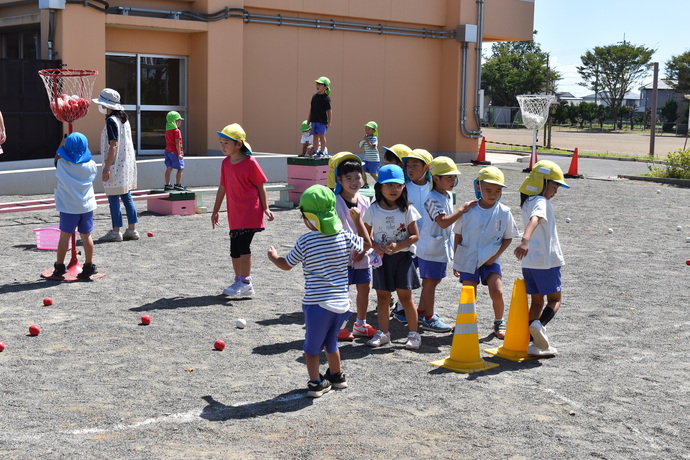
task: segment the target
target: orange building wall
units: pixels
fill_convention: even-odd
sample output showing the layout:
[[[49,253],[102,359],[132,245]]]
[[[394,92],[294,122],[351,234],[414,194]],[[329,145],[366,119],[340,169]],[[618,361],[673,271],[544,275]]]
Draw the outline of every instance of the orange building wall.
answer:
[[[453,39],[422,38],[261,24],[233,18],[210,22],[109,15],[79,4],[68,4],[58,15],[56,49],[68,68],[97,69],[100,73],[94,89],[94,97],[105,85],[105,52],[125,52],[188,56],[188,101],[186,127],[189,154],[203,155],[218,149],[216,131],[234,121],[243,125],[255,151],[299,153],[299,125],[307,116],[315,79],[324,74],[332,80],[333,124],[327,135],[330,153],[342,150],[357,151],[365,122],[372,120],[379,122],[381,146],[400,142],[437,153],[462,154],[477,153],[477,140],[464,137],[460,131],[460,96],[462,65],[461,44]],[[191,10],[203,13],[214,13],[227,7],[244,8],[254,14],[280,14],[284,16],[305,17],[439,30],[454,30],[458,24],[477,24],[477,4],[475,0],[201,0],[195,1],[151,0],[120,0],[110,5],[165,10]],[[488,40],[523,40],[532,38],[534,3],[522,0],[492,0],[485,2],[484,37]],[[471,112],[475,102],[475,43],[469,45],[467,97],[468,129],[476,129]],[[95,141],[100,135],[103,119],[95,109],[74,126]],[[43,11],[40,15],[43,32],[47,14]],[[0,0],[0,12],[7,1]]]

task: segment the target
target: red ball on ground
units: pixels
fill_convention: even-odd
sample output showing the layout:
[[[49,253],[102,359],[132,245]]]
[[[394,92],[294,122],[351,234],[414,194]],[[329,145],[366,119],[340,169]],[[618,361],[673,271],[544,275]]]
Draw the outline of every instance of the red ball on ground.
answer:
[[[53,299],[49,297],[47,297],[43,299],[43,304],[44,306],[48,306],[53,305]]]
[[[154,233],[149,231],[147,234],[148,237],[153,237],[154,235]]]
[[[1,340],[0,342],[0,352],[4,351],[5,347],[5,345]]]
[[[225,349],[226,343],[222,340],[219,339],[215,341],[214,346],[215,349],[221,351]]]
[[[29,328],[29,334],[33,336],[38,336],[41,330],[39,326],[35,325],[31,325]]]
[[[690,265],[690,259],[687,259],[686,262],[687,265]]]
[[[141,323],[144,325],[149,325],[151,322],[151,317],[148,315],[143,315],[141,318]]]

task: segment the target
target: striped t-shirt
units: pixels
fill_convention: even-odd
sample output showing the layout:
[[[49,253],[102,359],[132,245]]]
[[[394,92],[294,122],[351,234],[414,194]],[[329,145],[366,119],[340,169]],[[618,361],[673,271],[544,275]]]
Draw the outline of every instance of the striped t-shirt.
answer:
[[[377,136],[372,135],[366,139],[370,142],[363,141],[362,146],[364,150],[364,162],[380,162],[380,158],[378,148],[378,140]],[[369,143],[373,144],[373,148],[369,146]]]
[[[349,308],[348,283],[348,263],[351,251],[363,252],[363,238],[346,230],[342,230],[338,233],[333,235],[324,235],[317,231],[312,231],[299,237],[294,247],[285,257],[288,264],[293,267],[302,262],[305,279],[305,293],[303,299],[303,304],[317,304],[326,309],[338,313],[346,312]]]

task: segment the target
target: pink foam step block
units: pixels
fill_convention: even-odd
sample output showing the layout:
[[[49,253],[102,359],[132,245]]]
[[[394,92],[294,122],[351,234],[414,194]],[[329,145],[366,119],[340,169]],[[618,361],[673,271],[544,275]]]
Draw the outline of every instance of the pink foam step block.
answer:
[[[191,215],[195,214],[195,200],[189,200],[171,201],[164,199],[149,199],[147,202],[147,210],[162,215]]]

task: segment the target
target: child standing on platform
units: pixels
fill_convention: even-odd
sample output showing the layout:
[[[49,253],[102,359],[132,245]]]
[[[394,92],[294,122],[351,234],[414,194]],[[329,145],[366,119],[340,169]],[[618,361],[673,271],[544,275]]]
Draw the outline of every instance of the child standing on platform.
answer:
[[[326,133],[332,122],[332,111],[330,93],[330,88],[331,82],[327,77],[323,76],[315,80],[317,92],[312,96],[309,115],[307,119],[310,123],[313,136],[314,151],[313,155],[317,157],[323,157],[327,155]]]
[[[528,346],[527,354],[541,356],[556,355],[556,349],[550,346],[545,327],[559,310],[562,300],[561,267],[565,264],[557,233],[555,215],[550,201],[556,194],[559,187],[570,188],[565,182],[563,172],[557,164],[548,160],[542,160],[533,165],[533,169],[520,187],[522,215],[525,228],[522,238],[514,253],[522,263],[522,271],[527,293],[532,298],[529,313],[529,329],[533,342]],[[546,305],[543,304],[546,296]]]
[[[348,288],[348,262],[353,251],[361,254],[371,245],[357,208],[350,209],[349,213],[360,237],[344,228],[336,212],[336,198],[332,191],[321,185],[313,185],[301,194],[299,206],[305,226],[311,231],[299,237],[295,245],[283,259],[272,246],[268,251],[268,258],[279,268],[287,271],[301,262],[305,278],[305,293],[302,301],[306,330],[303,348],[309,377],[307,396],[318,397],[332,388],[347,389],[346,377],[342,370],[337,338],[339,332],[350,316]],[[324,375],[319,373],[320,352],[325,349],[329,367]]]
[[[329,161],[332,167],[331,173],[335,179],[336,211],[345,229],[356,233],[356,225],[350,214],[350,209],[358,209],[360,216],[364,214],[370,205],[369,199],[360,194],[361,180],[363,174],[361,161],[359,157],[349,152],[340,152],[332,157]],[[345,326],[338,336],[339,340],[353,340],[355,336],[371,338],[377,330],[366,322],[369,299],[371,278],[369,254],[373,251],[369,250],[365,253],[359,253],[353,252],[348,263],[348,283],[356,285],[356,320],[351,334]]]
[[[184,155],[181,132],[179,128],[183,119],[179,113],[175,111],[170,111],[166,116],[166,130],[165,137],[166,143],[165,154],[165,167],[166,165],[164,190],[169,191],[173,190],[184,191],[188,189],[182,185],[181,181],[184,168]],[[174,186],[170,183],[171,174],[173,169],[177,170],[176,179]]]
[[[477,204],[473,201],[465,203],[453,212],[452,197],[450,193],[456,185],[460,173],[455,163],[451,158],[441,156],[432,160],[430,164],[431,183],[432,189],[428,195],[421,211],[423,224],[420,233],[420,238],[416,246],[417,261],[422,284],[418,313],[422,329],[434,332],[447,332],[451,330],[451,326],[445,323],[435,311],[435,292],[438,285],[446,275],[447,264],[452,260],[453,254],[451,238],[453,225],[462,215],[466,213]]]
[[[363,220],[373,242],[373,248],[382,258],[382,265],[373,272],[373,286],[377,294],[377,307],[379,330],[366,344],[375,348],[390,342],[389,321],[391,293],[395,291],[407,314],[409,331],[405,348],[418,350],[421,345],[421,337],[417,331],[417,314],[411,291],[420,287],[420,281],[412,260],[413,256],[411,248],[418,239],[417,222],[421,217],[418,211],[408,204],[403,170],[398,165],[384,165],[379,171],[378,181],[375,187],[375,201],[364,214]]]
[[[506,187],[503,173],[493,165],[481,169],[474,183],[475,194],[478,199],[478,205],[460,218],[455,227],[455,242],[454,273],[459,279],[463,286],[472,286],[475,290],[480,282],[488,287],[494,311],[493,331],[496,337],[502,340],[505,336],[506,324],[503,317],[505,308],[503,296],[502,275],[500,264],[500,256],[511,243],[513,238],[519,236],[519,232],[509,207],[499,203],[502,193],[502,189]]]
[[[64,262],[70,239],[76,228],[79,232],[84,249],[85,262],[77,278],[87,280],[93,275],[98,273],[96,266],[93,262],[94,244],[91,234],[93,230],[93,212],[97,207],[93,184],[97,171],[97,167],[88,148],[88,140],[82,133],[74,132],[65,139],[64,145],[59,148],[54,160],[56,169],[57,185],[55,192],[55,203],[56,209],[60,214],[60,238],[58,243],[57,258],[51,278],[62,278],[67,272]]]
[[[360,141],[359,146],[364,149],[363,163],[363,171],[362,176],[364,184],[363,188],[370,188],[367,181],[366,172],[371,175],[375,182],[377,181],[377,174],[380,167],[380,158],[378,148],[378,126],[375,121],[371,121],[365,124],[365,134],[362,140]]]
[[[254,235],[265,228],[264,217],[271,221],[275,218],[268,206],[267,192],[264,184],[268,181],[258,163],[252,156],[251,148],[246,139],[246,133],[239,124],[234,123],[217,132],[221,150],[226,157],[222,162],[220,181],[211,218],[213,228],[219,225],[219,212],[223,201],[227,197],[227,214],[230,231],[230,251],[235,278],[233,283],[222,292],[229,296],[250,296],[254,294],[251,276],[252,258],[250,246]]]

